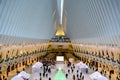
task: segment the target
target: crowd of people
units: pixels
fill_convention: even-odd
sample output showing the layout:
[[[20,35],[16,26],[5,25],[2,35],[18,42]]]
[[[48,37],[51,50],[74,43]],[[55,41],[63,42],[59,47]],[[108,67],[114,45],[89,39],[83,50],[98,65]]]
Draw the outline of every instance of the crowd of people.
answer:
[[[51,77],[48,78],[48,74],[51,74],[51,67],[49,66],[45,66],[44,64],[43,69],[43,73],[39,73],[40,77],[40,79],[38,80],[44,80],[42,78],[46,77],[47,78],[49,79],[47,80],[51,80]],[[37,79],[36,78],[36,80],[37,80]]]
[[[55,61],[54,61],[50,59],[43,59],[42,62],[44,66],[55,65]]]
[[[84,80],[84,75],[81,70],[76,70],[75,65],[70,62],[68,62],[64,71],[63,71],[67,80]],[[42,70],[43,68],[43,72],[39,73],[40,79],[34,79],[37,80],[44,80],[44,79],[48,80],[52,80],[53,79],[54,75],[53,76],[53,77],[49,75],[52,74],[55,74],[56,73],[51,70],[51,65],[47,66],[49,65],[43,65]],[[57,67],[53,68],[56,70],[57,70]],[[71,77],[72,74],[72,79]],[[55,65],[54,64],[54,66],[55,66]],[[66,70],[66,68],[67,68],[67,69]]]
[[[68,62],[67,65],[68,70],[65,75],[66,75],[66,79],[70,78],[68,76],[72,74],[72,79],[70,80],[84,80],[84,75],[81,70],[77,70],[79,69],[75,70],[75,65],[70,62]],[[76,72],[75,73],[75,71],[76,71]]]
[[[83,72],[75,67],[75,64],[72,63],[68,61],[66,65],[66,67],[64,71],[66,71],[64,73],[67,80],[84,80],[85,79],[84,76]],[[56,67],[55,63],[56,65],[55,61],[49,60],[51,59],[46,60],[48,59],[43,59],[45,60],[42,60],[43,65],[42,70],[44,70],[40,73],[39,74],[39,78],[41,79],[35,79],[38,80],[46,80],[44,79],[48,80],[52,80],[53,78],[53,77],[49,75],[55,73],[56,72],[52,72],[52,67],[53,65],[55,70],[56,69],[55,65]],[[7,80],[5,76],[2,78],[0,76],[0,80]],[[99,70],[93,67],[93,71],[97,71]],[[118,76],[116,80],[119,80],[119,76]],[[102,69],[100,73],[103,74]],[[112,76],[109,76],[109,80],[111,77]],[[23,71],[25,70],[24,68]]]

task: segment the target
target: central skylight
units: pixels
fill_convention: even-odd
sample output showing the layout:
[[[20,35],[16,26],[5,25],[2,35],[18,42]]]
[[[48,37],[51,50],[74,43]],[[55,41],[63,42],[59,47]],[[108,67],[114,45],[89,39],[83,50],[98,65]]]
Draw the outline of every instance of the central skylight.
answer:
[[[57,0],[58,8],[59,21],[59,24],[62,25],[63,12],[63,10],[64,0]]]

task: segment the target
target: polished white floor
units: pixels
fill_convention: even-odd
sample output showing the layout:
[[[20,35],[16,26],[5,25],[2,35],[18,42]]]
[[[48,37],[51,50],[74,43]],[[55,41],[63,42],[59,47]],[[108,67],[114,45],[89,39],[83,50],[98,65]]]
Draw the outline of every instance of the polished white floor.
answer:
[[[64,74],[68,73],[68,69],[71,69],[67,67],[66,64],[56,64],[56,66],[55,66],[51,69],[51,73],[47,75],[49,76],[47,77],[40,76],[42,77],[42,80],[48,80],[48,79],[50,76],[52,80],[54,80],[54,78],[58,68],[61,67],[64,73]],[[26,72],[31,74],[30,80],[40,80],[40,78],[39,73],[32,73],[32,67],[28,67],[30,68],[26,68],[25,72],[26,70]],[[89,75],[94,72],[91,70],[90,69],[88,74],[87,74],[83,71],[82,71],[84,76],[84,80],[90,80],[90,79]],[[72,79],[73,75],[73,74],[77,75],[77,72],[76,67],[73,73],[71,71],[68,75],[68,76],[67,80],[74,80]],[[77,78],[75,79],[77,80]]]

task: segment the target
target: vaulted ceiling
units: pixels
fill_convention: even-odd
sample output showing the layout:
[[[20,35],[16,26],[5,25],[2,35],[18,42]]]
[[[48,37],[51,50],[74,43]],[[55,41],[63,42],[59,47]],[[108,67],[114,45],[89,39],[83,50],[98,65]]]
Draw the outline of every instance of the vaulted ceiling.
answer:
[[[49,39],[54,36],[55,31],[54,26],[54,17],[53,13],[56,7],[56,3],[55,0],[1,0],[0,7],[0,34],[2,34],[6,35],[22,37],[42,39]]]
[[[72,39],[79,39],[84,42],[101,43],[119,43],[120,35],[120,17],[120,0],[65,0],[64,9],[66,13],[67,19],[67,32],[68,36]]]
[[[75,40],[82,43],[103,43],[111,44],[109,43],[115,44],[120,43],[120,0],[64,0],[63,15],[63,22],[62,26],[63,26],[67,36],[73,40]],[[48,39],[52,38],[55,35],[56,27],[60,26],[59,25],[59,21],[57,4],[57,0],[0,0],[0,34],[2,35],[6,35],[13,36],[30,38],[37,39]]]

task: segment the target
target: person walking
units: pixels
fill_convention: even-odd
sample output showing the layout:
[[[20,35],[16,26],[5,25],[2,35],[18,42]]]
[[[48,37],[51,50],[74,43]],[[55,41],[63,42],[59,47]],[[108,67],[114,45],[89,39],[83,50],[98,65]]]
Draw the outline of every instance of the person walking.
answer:
[[[73,75],[73,80],[75,80],[75,75]]]

